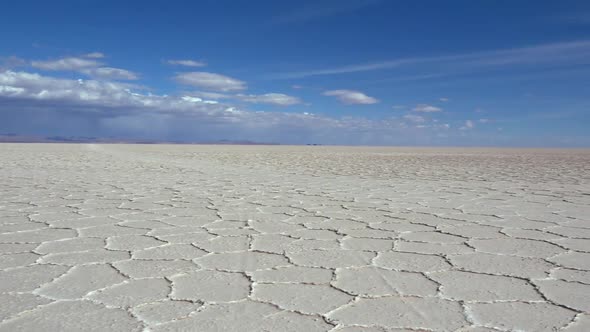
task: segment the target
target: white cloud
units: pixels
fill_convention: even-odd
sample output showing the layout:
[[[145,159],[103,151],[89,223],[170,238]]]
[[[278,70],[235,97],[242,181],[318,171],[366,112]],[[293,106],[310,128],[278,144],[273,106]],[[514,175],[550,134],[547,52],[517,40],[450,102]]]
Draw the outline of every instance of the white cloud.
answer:
[[[186,73],[180,73],[175,76],[176,81],[182,84],[189,85],[205,89],[225,92],[229,91],[242,90],[246,89],[246,83],[237,79],[215,73],[205,72],[188,72]]]
[[[188,96],[184,96],[180,98],[184,101],[195,103],[215,104],[217,104],[220,102],[209,100],[204,100],[200,98],[196,97]]]
[[[216,99],[228,99],[233,97],[233,95],[229,94],[219,93],[215,92],[199,91],[195,91],[197,92],[192,92],[191,95],[192,95],[203,98]]]
[[[97,61],[83,58],[69,57],[55,60],[39,61],[32,61],[31,66],[39,69],[51,71],[79,71],[83,69],[86,69],[100,66],[102,64]]]
[[[466,120],[464,126],[460,127],[460,130],[469,130],[474,128],[474,122],[471,120]]]
[[[98,78],[114,80],[136,80],[139,78],[138,75],[130,71],[122,69],[109,67],[98,67],[100,68],[82,69],[81,72],[90,76]]]
[[[485,118],[481,118],[483,119],[479,119],[478,122],[482,123],[486,123],[490,122],[490,120]]]
[[[439,98],[439,101],[443,102],[447,102],[451,100],[450,99],[445,97],[441,97],[443,98]]]
[[[144,88],[133,84],[98,80],[77,80],[60,78],[25,72],[6,71],[0,73],[0,123],[7,118],[26,129],[35,124],[45,132],[52,130],[63,135],[80,135],[185,140],[238,139],[299,144],[304,143],[350,144],[440,144],[434,124],[417,135],[415,126],[408,126],[404,120],[395,118],[374,120],[361,117],[330,117],[318,114],[294,112],[267,112],[241,108],[226,102],[215,102],[198,96],[186,95],[176,96],[158,95],[144,92]]]
[[[375,98],[371,97],[359,91],[349,90],[332,90],[328,91],[324,91],[323,95],[336,97],[339,101],[345,104],[374,104],[380,102]]]
[[[441,112],[442,110],[441,108],[430,105],[424,104],[419,104],[412,110],[415,112],[422,112],[426,113],[437,112]]]
[[[217,118],[227,119],[227,113],[238,114],[242,117],[248,115],[259,119],[264,114],[268,115],[273,113],[259,112],[244,112],[233,106],[194,96],[186,95],[177,97],[173,96],[146,94],[134,92],[137,87],[131,84],[92,80],[75,80],[49,77],[31,73],[23,72],[6,71],[0,73],[0,101],[24,102],[28,107],[34,105],[41,107],[54,107],[61,109],[73,108],[79,111],[87,111],[92,113],[103,112],[110,113],[113,109],[125,114],[136,112],[152,112],[170,114],[191,114]],[[281,94],[270,93],[262,95],[222,95],[237,99],[243,99],[255,103],[268,103],[278,105],[291,105],[296,102],[301,102],[297,98]],[[288,113],[280,113],[287,117]]]
[[[195,103],[202,102],[203,102],[203,99],[196,97],[187,96],[183,96],[181,99],[185,101],[192,102],[197,102]]]
[[[99,58],[103,58],[106,56],[102,53],[98,52],[93,52],[91,53],[85,54],[84,57],[89,58],[93,58],[97,59]]]
[[[63,58],[55,60],[41,61],[32,61],[30,66],[47,71],[76,71],[95,78],[110,80],[136,80],[139,78],[137,74],[128,70],[117,68],[102,66],[102,63],[94,59],[102,58],[105,56],[101,53],[95,52],[84,55],[83,58],[73,57]]]
[[[423,117],[418,115],[410,114],[406,114],[408,115],[404,115],[403,118],[409,121],[416,123],[422,123],[426,121],[427,120]]]
[[[186,60],[168,60],[165,62],[171,65],[177,65],[191,67],[201,67],[206,66],[206,63],[205,63],[201,61],[190,60],[184,59]]]
[[[289,106],[299,104],[303,103],[299,98],[280,93],[268,93],[259,95],[251,94],[232,94],[212,92],[199,91],[191,93],[192,97],[193,96],[204,98],[220,100],[220,99],[229,100],[237,100],[255,104],[268,104],[280,106]]]
[[[8,85],[0,85],[0,95],[11,97],[19,96],[20,95],[25,93],[25,89],[20,87],[16,87]]]
[[[270,104],[274,105],[283,106],[289,106],[303,103],[299,98],[280,93],[266,93],[268,94],[256,95],[244,95],[240,94],[236,95],[237,98],[243,101],[254,103]]]
[[[79,110],[84,110],[95,112],[99,109],[106,112],[111,109],[116,109],[122,112],[131,112],[138,109],[149,110],[159,112],[189,112],[209,109],[210,105],[203,102],[195,106],[195,100],[185,100],[181,98],[138,93],[131,90],[137,87],[131,84],[92,80],[73,80],[49,77],[25,72],[7,71],[0,73],[0,98],[11,98],[14,102],[25,101],[27,106],[56,107],[60,108],[74,107]]]

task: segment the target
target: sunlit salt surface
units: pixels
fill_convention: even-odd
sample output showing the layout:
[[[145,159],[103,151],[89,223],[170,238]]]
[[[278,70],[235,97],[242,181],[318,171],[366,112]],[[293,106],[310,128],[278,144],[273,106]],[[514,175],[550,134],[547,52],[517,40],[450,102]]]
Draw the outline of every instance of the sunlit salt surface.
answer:
[[[0,331],[63,331],[82,330],[115,331],[396,331],[400,330],[465,331],[525,330],[530,331],[590,331],[590,178],[590,152],[583,150],[447,149],[254,146],[0,144]]]

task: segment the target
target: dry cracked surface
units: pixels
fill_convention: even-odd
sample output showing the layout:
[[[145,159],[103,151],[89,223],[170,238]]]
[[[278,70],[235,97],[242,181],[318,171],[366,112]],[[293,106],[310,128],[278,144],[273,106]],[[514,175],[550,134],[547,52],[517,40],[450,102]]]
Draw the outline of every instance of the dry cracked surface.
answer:
[[[483,331],[590,331],[590,152],[582,150],[543,150],[360,148],[259,146],[189,146],[2,144],[0,148],[0,331],[225,331]]]

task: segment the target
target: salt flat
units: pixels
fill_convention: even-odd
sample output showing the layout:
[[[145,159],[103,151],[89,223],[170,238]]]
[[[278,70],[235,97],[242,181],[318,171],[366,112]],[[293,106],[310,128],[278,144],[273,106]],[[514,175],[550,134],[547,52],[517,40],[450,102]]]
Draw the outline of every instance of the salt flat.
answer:
[[[303,331],[566,331],[590,331],[590,151],[584,150],[356,148],[334,147],[130,145],[1,144],[0,155],[0,331]]]

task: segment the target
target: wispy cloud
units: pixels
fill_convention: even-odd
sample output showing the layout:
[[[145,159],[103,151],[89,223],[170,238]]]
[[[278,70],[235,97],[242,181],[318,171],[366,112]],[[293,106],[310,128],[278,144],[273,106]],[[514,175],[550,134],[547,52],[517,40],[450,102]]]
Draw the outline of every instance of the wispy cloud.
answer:
[[[31,64],[32,67],[44,70],[51,71],[78,71],[84,69],[90,68],[97,67],[101,65],[99,61],[84,58],[72,57],[63,58],[54,60],[38,61],[32,61]]]
[[[182,95],[181,100],[196,103],[214,104],[218,104],[220,102],[216,101],[204,100],[200,98],[196,97],[188,96],[183,96]]]
[[[470,130],[474,128],[475,126],[474,122],[471,120],[466,120],[463,126],[459,128],[461,129],[459,130]]]
[[[205,62],[192,60],[184,59],[186,60],[167,60],[166,63],[172,65],[177,65],[189,67],[203,67],[207,65]]]
[[[289,106],[301,104],[302,100],[300,98],[280,93],[267,93],[258,95],[254,94],[240,94],[242,93],[234,94],[202,91],[192,92],[191,95],[203,98],[207,98],[217,100],[233,100],[256,104],[266,104],[278,106]]]
[[[9,56],[7,57],[0,57],[0,70],[4,70],[13,68],[26,65],[26,61],[25,60],[15,56]]]
[[[411,122],[416,123],[424,123],[426,120],[423,116],[411,114],[407,114],[403,116],[403,118]]]
[[[325,91],[322,95],[335,97],[336,99],[345,104],[374,104],[380,102],[375,98],[371,97],[362,92],[358,91],[350,90],[331,90],[329,91]]]
[[[414,113],[415,112],[430,113],[437,112],[441,112],[442,110],[442,108],[426,104],[418,104],[417,106],[413,108]]]
[[[233,95],[224,93],[205,91],[197,91],[190,93],[193,96],[201,97],[202,98],[215,99],[219,100],[224,99],[230,99],[234,96]]]
[[[72,71],[79,72],[94,78],[110,80],[136,80],[140,77],[135,73],[125,69],[103,66],[103,63],[96,60],[104,57],[103,53],[95,52],[78,57],[68,57],[51,60],[41,60],[31,61],[30,65],[32,67],[46,71]]]
[[[303,103],[299,98],[280,93],[266,93],[268,94],[256,95],[245,95],[239,94],[235,97],[240,100],[256,104],[268,104],[280,106],[289,106]]]
[[[113,80],[136,80],[139,78],[137,74],[133,72],[123,69],[108,67],[100,67],[98,68],[82,69],[81,72],[93,77],[104,79]]]
[[[219,91],[224,92],[240,90],[245,90],[247,86],[246,83],[240,80],[219,74],[207,72],[188,72],[184,73],[180,73],[175,76],[175,80],[181,84],[188,85],[208,90]]]
[[[314,76],[331,75],[382,70],[387,70],[395,68],[429,64],[449,68],[450,71],[473,70],[505,66],[523,66],[589,64],[590,60],[590,40],[544,44],[535,46],[479,52],[428,57],[416,57],[395,59],[386,61],[351,65],[339,67],[278,74],[273,78],[282,79],[301,78]]]
[[[103,58],[106,56],[103,53],[99,52],[92,52],[84,55],[84,57],[89,58],[93,58],[97,59],[99,58]]]

